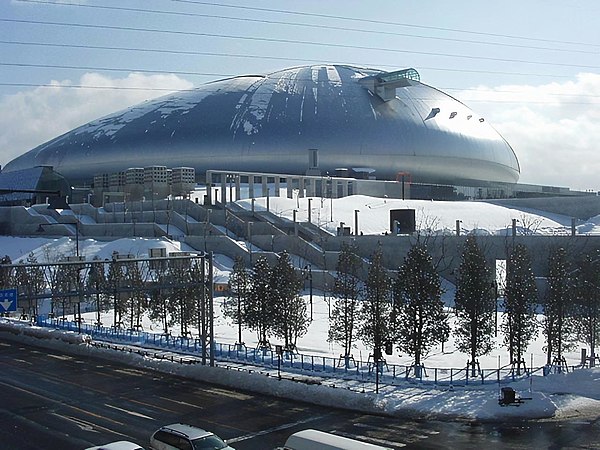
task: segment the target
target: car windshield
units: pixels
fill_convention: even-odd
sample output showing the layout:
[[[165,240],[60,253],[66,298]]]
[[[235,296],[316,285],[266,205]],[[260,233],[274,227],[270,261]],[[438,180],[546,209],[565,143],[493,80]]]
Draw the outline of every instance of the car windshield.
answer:
[[[222,449],[227,447],[227,444],[215,435],[212,435],[197,439],[192,441],[193,447],[196,450],[217,450]]]

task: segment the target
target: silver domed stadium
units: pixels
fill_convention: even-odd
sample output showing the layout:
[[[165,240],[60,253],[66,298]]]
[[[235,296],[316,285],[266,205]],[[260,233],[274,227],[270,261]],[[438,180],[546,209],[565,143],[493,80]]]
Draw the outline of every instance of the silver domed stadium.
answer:
[[[39,166],[50,166],[72,182],[91,180],[95,174],[123,171],[129,168],[157,165],[194,167],[198,176],[208,169],[281,173],[303,175],[309,167],[309,149],[318,149],[318,170],[333,173],[340,168],[365,170],[379,179],[395,180],[398,173],[409,174],[413,182],[476,185],[491,182],[515,183],[519,176],[519,163],[511,147],[487,121],[460,102],[437,89],[420,82],[418,73],[413,69],[391,72],[340,65],[313,65],[286,69],[267,75],[247,75],[207,83],[191,91],[180,92],[140,104],[91,122],[39,146],[10,162],[3,171],[13,171]]]

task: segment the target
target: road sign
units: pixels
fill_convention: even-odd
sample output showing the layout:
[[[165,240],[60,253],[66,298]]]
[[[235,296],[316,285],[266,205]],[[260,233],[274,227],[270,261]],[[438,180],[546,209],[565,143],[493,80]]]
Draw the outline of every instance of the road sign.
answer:
[[[12,312],[17,310],[17,289],[5,289],[0,291],[0,313]]]

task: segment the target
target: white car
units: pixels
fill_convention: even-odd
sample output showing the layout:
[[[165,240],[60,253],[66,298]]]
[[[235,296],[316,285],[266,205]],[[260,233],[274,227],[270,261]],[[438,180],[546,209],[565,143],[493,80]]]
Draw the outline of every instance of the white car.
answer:
[[[170,425],[163,426],[152,435],[150,441],[151,448],[156,450],[235,450],[228,446],[223,440],[213,433],[193,426],[178,423]]]
[[[126,441],[115,441],[117,442],[108,443],[104,445],[96,446],[85,449],[87,450],[145,450],[140,446],[132,442]]]

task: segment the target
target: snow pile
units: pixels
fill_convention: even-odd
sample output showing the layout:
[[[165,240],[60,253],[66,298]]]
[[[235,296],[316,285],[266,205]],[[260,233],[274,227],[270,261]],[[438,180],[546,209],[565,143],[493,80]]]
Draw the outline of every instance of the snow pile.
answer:
[[[334,234],[341,221],[354,232],[355,211],[358,211],[359,232],[368,235],[379,235],[389,232],[390,209],[415,209],[416,229],[426,233],[454,234],[456,230],[456,221],[460,220],[461,234],[498,235],[508,235],[512,233],[512,220],[517,219],[517,233],[521,235],[565,235],[570,233],[571,217],[539,212],[524,211],[483,202],[473,202],[410,200],[383,198],[376,198],[360,195],[355,195],[337,199],[315,197],[311,198],[311,221]],[[270,212],[293,221],[294,209],[299,222],[308,222],[308,198],[291,199],[284,197],[270,197],[269,202]],[[255,210],[266,210],[266,198],[255,199]],[[253,207],[250,199],[237,201],[240,205],[249,210]],[[581,232],[588,229],[582,227]]]

